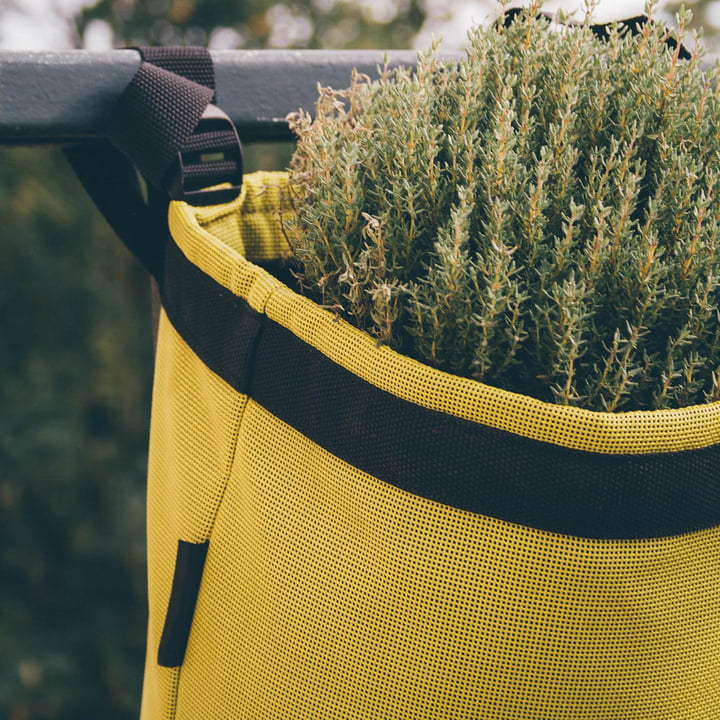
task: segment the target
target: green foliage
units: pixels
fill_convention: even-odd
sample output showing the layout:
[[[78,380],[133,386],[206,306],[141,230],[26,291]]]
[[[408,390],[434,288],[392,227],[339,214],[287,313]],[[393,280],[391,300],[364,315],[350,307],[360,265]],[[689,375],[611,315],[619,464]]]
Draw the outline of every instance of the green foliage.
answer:
[[[419,0],[387,0],[383,3],[365,3],[354,0],[332,0],[323,2],[250,0],[231,2],[224,0],[100,0],[93,7],[82,10],[76,20],[77,37],[81,39],[90,22],[100,20],[112,26],[118,44],[189,45],[206,45],[215,38],[218,31],[224,31],[223,47],[250,48],[275,47],[317,48],[327,47],[340,48],[400,48],[409,46],[425,17],[425,4]]]
[[[720,398],[720,258],[716,249],[720,217],[720,87],[715,69],[704,72],[697,52],[686,62],[667,44],[662,26],[648,24],[637,37],[614,29],[606,43],[594,37],[588,25],[555,31],[537,15],[537,5],[508,28],[497,26],[472,30],[466,59],[454,65],[443,64],[436,48],[420,56],[417,71],[386,71],[378,82],[357,76],[348,90],[321,89],[315,121],[301,111],[290,118],[300,142],[292,162],[293,200],[298,213],[286,224],[300,284],[319,303],[334,308],[380,341],[441,369],[549,401],[608,411],[679,407]],[[679,15],[680,37],[687,17]]]
[[[145,637],[144,483],[149,409],[151,342],[147,279],[110,232],[57,151],[4,148],[0,165],[0,213],[3,218],[3,261],[0,265],[0,315],[3,319],[0,352],[0,633],[3,651],[0,660],[0,717],[14,719],[128,718],[137,716]]]

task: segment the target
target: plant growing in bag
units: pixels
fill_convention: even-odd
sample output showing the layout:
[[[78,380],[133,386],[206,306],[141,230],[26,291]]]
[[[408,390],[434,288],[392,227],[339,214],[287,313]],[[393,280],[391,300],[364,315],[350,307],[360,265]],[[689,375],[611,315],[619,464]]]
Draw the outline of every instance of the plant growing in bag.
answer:
[[[346,90],[321,89],[315,121],[302,111],[289,118],[299,141],[291,166],[295,216],[285,223],[301,290],[389,346],[437,368],[548,401],[604,411],[673,408],[720,399],[720,253],[716,247],[720,217],[720,88],[716,70],[704,70],[697,50],[683,60],[680,46],[661,26],[649,21],[634,36],[622,25],[609,26],[605,40],[593,33],[590,20],[577,27],[553,30],[534,5],[510,25],[473,29],[466,58],[457,64],[443,64],[436,48],[420,56],[417,69],[385,71],[377,82],[358,75]],[[678,40],[688,17],[680,12]]]

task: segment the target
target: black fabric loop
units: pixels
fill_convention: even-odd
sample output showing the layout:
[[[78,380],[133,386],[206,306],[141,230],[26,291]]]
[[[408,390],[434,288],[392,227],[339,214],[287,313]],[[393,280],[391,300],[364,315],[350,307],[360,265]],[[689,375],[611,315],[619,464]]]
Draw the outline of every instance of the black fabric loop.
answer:
[[[213,90],[149,63],[143,63],[124,92],[108,132],[109,139],[136,164],[150,181],[159,188],[164,188],[167,172],[175,161],[178,153],[197,125],[205,109],[213,97]]]
[[[183,152],[201,152],[209,150],[219,150],[235,147],[237,140],[236,136],[233,132],[218,131],[213,132],[201,133],[195,133],[184,143]]]
[[[609,37],[610,29],[616,25],[621,33],[628,32],[632,35],[637,35],[648,22],[653,22],[645,15],[640,15],[620,20],[604,23],[597,23],[589,26],[592,33],[601,40],[606,41]],[[510,8],[505,11],[498,20],[505,28],[509,27],[520,17],[529,11],[525,8]],[[678,48],[678,41],[666,30],[665,44],[674,51]],[[554,22],[555,18],[552,14],[545,12],[536,13],[537,20],[543,20],[549,23]],[[679,51],[679,59],[688,60],[693,56],[681,43]],[[580,27],[581,23],[570,21],[563,23],[569,27]]]
[[[164,625],[158,650],[158,666],[174,668],[183,664],[192,624],[209,545],[208,541],[201,543],[192,543],[180,540],[178,544],[173,582]]]
[[[65,155],[88,193],[118,236],[151,274],[161,283],[163,279],[165,247],[169,236],[166,219],[168,196],[164,183],[166,176],[177,164],[177,156],[188,144],[191,153],[212,149],[213,133],[203,134],[195,141],[193,133],[205,109],[214,97],[215,81],[211,55],[206,48],[187,47],[135,48],[143,58],[140,67],[121,97],[106,134],[108,139],[65,148]],[[145,194],[139,184],[134,166],[138,167],[151,183]]]
[[[215,78],[212,58],[208,50],[202,47],[192,47],[170,46],[166,47],[135,47],[144,61],[211,89],[215,90]]]

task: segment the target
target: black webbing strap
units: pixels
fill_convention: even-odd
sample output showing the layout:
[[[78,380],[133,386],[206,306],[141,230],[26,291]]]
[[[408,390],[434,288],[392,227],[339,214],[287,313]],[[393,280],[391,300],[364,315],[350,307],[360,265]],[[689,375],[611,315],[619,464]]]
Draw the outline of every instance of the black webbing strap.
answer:
[[[632,36],[640,33],[644,25],[652,21],[645,15],[639,15],[633,17],[606,23],[597,23],[589,26],[592,33],[601,40],[608,40],[611,27],[616,26],[620,32],[629,32]],[[508,8],[499,19],[504,27],[508,27],[520,17],[529,11],[525,8],[516,8]],[[663,42],[674,51],[678,46],[678,42],[668,30]],[[679,58],[685,60],[691,59],[691,53],[681,44],[679,50]],[[552,23],[555,19],[552,14],[545,12],[540,12],[535,16]],[[570,27],[580,27],[581,23],[566,20],[565,24]]]
[[[142,48],[138,48],[144,60],[121,96],[106,135],[116,147],[129,157],[151,183],[160,190],[166,186],[167,176],[185,142],[199,123],[205,109],[212,101],[214,96],[214,75],[208,53],[197,53],[198,48],[180,48],[186,62],[167,63],[192,72],[193,60],[202,66],[197,74],[209,80],[209,87],[156,65],[147,59],[150,55]],[[209,74],[206,68],[209,60]]]
[[[207,49],[190,47],[136,48],[142,56],[141,65],[119,100],[106,134],[107,140],[67,148],[65,152],[73,168],[89,194],[120,238],[157,280],[161,279],[167,234],[166,217],[168,197],[200,205],[227,202],[238,195],[242,178],[242,156],[239,138],[230,119],[213,104],[215,83],[212,59]],[[146,193],[137,180],[135,166],[149,183]],[[220,189],[206,190],[211,186],[227,182],[231,184]]]
[[[167,217],[168,200],[149,186],[145,195],[135,169],[124,154],[107,141],[100,140],[95,142],[66,147],[63,152],[88,194],[116,234],[152,276],[161,282],[163,275],[165,250],[168,238]]]
[[[163,69],[171,73],[182,77],[210,89],[215,90],[215,79],[212,59],[207,49],[200,47],[174,47],[139,47],[133,48],[140,52],[143,61]]]

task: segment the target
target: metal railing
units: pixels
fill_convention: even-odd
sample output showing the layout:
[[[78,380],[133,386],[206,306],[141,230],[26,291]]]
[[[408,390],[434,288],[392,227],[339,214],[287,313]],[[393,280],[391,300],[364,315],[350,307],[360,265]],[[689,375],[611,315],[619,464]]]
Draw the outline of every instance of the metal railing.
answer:
[[[62,144],[101,136],[120,95],[140,65],[140,55],[136,50],[77,51],[31,52],[0,51],[0,145]],[[416,65],[416,52],[407,51],[239,50],[213,52],[217,90],[216,103],[233,119],[242,140],[290,140],[290,135],[285,118],[287,114],[300,108],[311,112],[315,105],[318,84],[338,88],[348,87],[353,69],[375,77],[380,66]]]

